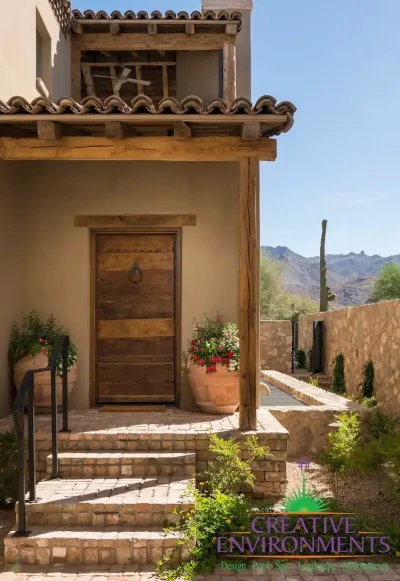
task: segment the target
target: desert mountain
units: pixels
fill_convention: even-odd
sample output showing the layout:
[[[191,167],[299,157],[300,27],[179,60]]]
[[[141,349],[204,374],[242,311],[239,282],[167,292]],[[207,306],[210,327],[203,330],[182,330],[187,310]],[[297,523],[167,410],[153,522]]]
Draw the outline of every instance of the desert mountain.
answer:
[[[379,272],[383,265],[393,262],[400,263],[400,255],[395,255],[388,257],[382,257],[378,255],[368,256],[363,251],[358,254],[352,252],[348,254],[330,254],[326,255],[328,284],[336,295],[335,307],[359,305],[365,303],[368,299],[370,286],[374,278]],[[260,251],[273,260],[283,265],[282,275],[284,288],[287,292],[319,300],[319,257],[307,258],[295,253],[286,247],[279,246],[275,247],[263,246]]]

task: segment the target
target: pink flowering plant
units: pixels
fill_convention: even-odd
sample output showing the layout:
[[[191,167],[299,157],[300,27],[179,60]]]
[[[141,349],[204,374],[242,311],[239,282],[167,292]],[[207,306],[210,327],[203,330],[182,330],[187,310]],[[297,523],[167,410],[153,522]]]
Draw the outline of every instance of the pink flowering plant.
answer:
[[[217,370],[217,363],[227,366],[229,371],[238,371],[239,367],[239,343],[238,328],[236,324],[232,323],[224,323],[222,316],[218,314],[214,320],[206,316],[201,323],[194,320],[193,327],[193,335],[192,339],[189,343],[187,353],[189,359],[193,364],[206,367],[206,373],[215,373]]]

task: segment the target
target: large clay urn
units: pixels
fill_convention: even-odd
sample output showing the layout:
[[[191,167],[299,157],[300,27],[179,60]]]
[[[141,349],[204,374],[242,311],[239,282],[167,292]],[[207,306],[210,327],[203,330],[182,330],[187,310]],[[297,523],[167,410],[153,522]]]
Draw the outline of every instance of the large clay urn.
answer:
[[[51,371],[35,374],[34,378],[35,386],[34,392],[35,394],[34,403],[38,412],[46,413],[50,411],[51,407]],[[48,363],[48,355],[47,350],[42,350],[34,356],[28,355],[18,361],[14,365],[14,382],[17,389],[19,390],[25,374],[28,370],[32,370],[47,367]],[[70,395],[76,381],[76,364],[74,364],[68,374],[68,394]],[[56,375],[57,397],[58,408],[60,409],[62,401],[62,378]]]
[[[232,414],[237,410],[239,403],[239,371],[228,371],[228,368],[220,363],[216,363],[216,372],[212,373],[207,373],[206,368],[189,362],[188,367],[188,373],[195,400],[197,404],[203,412],[211,414]]]

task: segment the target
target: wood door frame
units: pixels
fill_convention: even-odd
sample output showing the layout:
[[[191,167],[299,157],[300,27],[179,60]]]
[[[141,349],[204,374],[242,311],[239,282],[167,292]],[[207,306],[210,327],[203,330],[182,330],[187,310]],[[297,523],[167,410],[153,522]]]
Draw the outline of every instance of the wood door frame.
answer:
[[[90,229],[90,352],[89,385],[90,407],[101,407],[97,402],[97,352],[96,348],[97,330],[96,301],[96,261],[97,255],[96,241],[98,235],[107,234],[121,235],[126,234],[174,234],[174,332],[174,393],[175,397],[173,406],[180,407],[182,372],[182,359],[181,354],[182,348],[182,227],[137,227],[108,227]]]

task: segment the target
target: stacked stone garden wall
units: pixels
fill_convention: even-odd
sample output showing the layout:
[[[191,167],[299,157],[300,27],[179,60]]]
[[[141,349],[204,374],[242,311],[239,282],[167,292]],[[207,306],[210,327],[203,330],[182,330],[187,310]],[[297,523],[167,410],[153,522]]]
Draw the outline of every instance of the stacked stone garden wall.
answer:
[[[348,394],[357,396],[361,394],[364,366],[368,361],[372,361],[374,365],[375,375],[374,385],[375,389],[375,395],[383,410],[392,415],[400,416],[400,300],[396,300],[333,311],[325,313],[316,313],[299,317],[299,348],[308,352],[312,345],[312,324],[314,320],[324,320],[324,347],[325,373],[331,375],[335,358],[340,353],[344,355],[346,388]]]
[[[276,321],[266,320],[260,321],[260,364],[262,369],[276,370],[285,373],[291,373],[292,344],[292,330],[291,321],[281,320]]]

